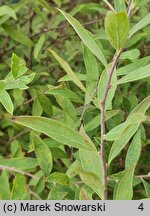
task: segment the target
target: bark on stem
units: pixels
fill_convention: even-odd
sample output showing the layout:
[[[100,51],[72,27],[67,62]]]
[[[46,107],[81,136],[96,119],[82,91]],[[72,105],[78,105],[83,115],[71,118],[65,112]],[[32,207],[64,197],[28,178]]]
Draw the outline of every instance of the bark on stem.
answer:
[[[107,198],[107,168],[105,159],[104,155],[105,139],[104,137],[105,133],[105,106],[108,93],[108,92],[111,87],[111,81],[114,70],[116,68],[118,61],[119,58],[123,50],[123,46],[119,51],[115,53],[112,62],[110,70],[109,68],[108,78],[105,89],[102,99],[101,104],[101,137],[100,152],[100,156],[102,168],[102,177],[103,191],[103,199],[106,200]],[[132,10],[132,0],[129,2],[128,13],[128,18],[131,14]]]
[[[104,148],[105,142],[104,138],[105,132],[105,106],[108,93],[109,90],[111,86],[111,81],[114,70],[117,64],[119,58],[122,51],[122,48],[120,51],[115,53],[110,70],[109,71],[108,80],[106,86],[101,103],[101,138],[100,155],[102,167],[102,176],[104,191],[103,197],[106,201],[107,197],[107,171],[106,162],[104,156]]]

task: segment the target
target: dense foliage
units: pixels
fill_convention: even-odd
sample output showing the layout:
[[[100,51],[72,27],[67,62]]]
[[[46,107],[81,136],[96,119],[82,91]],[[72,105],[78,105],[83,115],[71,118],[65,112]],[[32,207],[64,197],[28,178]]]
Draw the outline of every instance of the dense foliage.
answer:
[[[3,0],[0,7],[0,96],[0,185],[4,185],[0,190],[0,199],[61,199],[74,200],[81,199],[125,199],[125,200],[150,198],[150,112],[150,12],[150,0],[116,0],[112,1],[102,0],[78,0],[74,1],[68,0]]]

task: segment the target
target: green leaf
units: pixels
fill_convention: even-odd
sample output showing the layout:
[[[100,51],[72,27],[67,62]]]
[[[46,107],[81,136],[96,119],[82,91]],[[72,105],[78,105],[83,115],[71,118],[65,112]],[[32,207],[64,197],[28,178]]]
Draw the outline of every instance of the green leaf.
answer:
[[[57,186],[59,185],[55,185],[51,190],[48,195],[47,200],[64,200],[66,196],[68,193],[65,191],[61,191],[59,187]]]
[[[43,108],[44,112],[50,116],[52,115],[52,104],[49,98],[43,94],[38,91],[35,90],[36,96],[37,94],[38,101],[39,101],[42,108]]]
[[[55,172],[53,173],[46,178],[46,182],[53,183],[55,186],[56,184],[68,186],[70,182],[70,181],[69,177],[65,174],[63,173]]]
[[[92,36],[78,21],[69,14],[59,9],[59,10],[65,17],[72,26],[77,33],[81,39],[85,44],[91,51],[104,65],[105,67],[107,64],[107,62],[105,57],[103,53],[99,48],[99,47],[96,43],[92,37]]]
[[[150,96],[147,97],[136,106],[130,114],[129,117],[134,114],[137,113],[139,113],[144,114],[150,106]]]
[[[86,74],[76,73],[77,78],[81,81],[89,81],[89,79],[87,75]],[[69,75],[64,75],[63,77],[58,80],[58,82],[71,81],[72,81],[72,80]]]
[[[6,15],[13,18],[17,20],[17,18],[14,10],[6,5],[2,6],[0,8],[0,16],[2,16]]]
[[[38,56],[43,45],[45,41],[45,35],[44,34],[42,35],[41,36],[36,44],[34,48],[34,57],[36,60]]]
[[[20,43],[29,47],[32,47],[34,45],[31,39],[23,32],[22,31],[21,29],[16,29],[16,28],[6,24],[3,24],[2,26],[4,29],[12,39]]]
[[[147,198],[150,198],[150,184],[148,182],[143,179],[142,180],[145,190]]]
[[[131,82],[136,81],[142,79],[143,79],[150,76],[150,64],[149,64],[145,66],[136,70],[131,72],[125,76],[120,79],[119,79],[117,83],[120,84]]]
[[[95,193],[97,193],[98,196],[102,199],[103,199],[102,192],[103,190],[101,181],[97,175],[93,173],[87,172],[81,172],[80,175],[82,181],[87,185],[93,189]]]
[[[0,95],[0,103],[2,103],[2,104],[7,111],[12,115],[14,110],[14,107],[11,99],[8,93],[7,94],[7,90],[6,92],[5,90],[1,92]]]
[[[108,163],[110,164],[111,162],[119,153],[129,141],[134,134],[138,129],[140,125],[141,122],[146,120],[146,118],[144,114],[149,107],[150,105],[150,96],[149,96],[143,100],[130,114],[127,119],[126,122],[123,123],[114,128],[105,135],[105,139],[108,140],[115,140],[115,142],[113,144],[109,154],[109,158]]]
[[[108,13],[105,20],[105,27],[106,33],[111,44],[116,50],[119,50],[125,43],[127,39],[129,31],[129,21],[126,12],[112,13],[114,12],[108,12]]]
[[[101,182],[102,175],[101,164],[100,159],[98,153],[93,151],[93,152],[83,149],[80,149],[79,152],[79,156],[82,168],[83,171],[86,172],[90,172],[98,176]]]
[[[77,93],[69,89],[66,89],[62,88],[62,87],[61,85],[59,89],[58,86],[49,86],[48,84],[48,88],[50,88],[44,93],[47,94],[53,95],[55,96],[60,95],[58,96],[63,96],[69,99],[74,102],[78,103],[83,104],[83,101],[80,95]]]
[[[131,126],[132,125],[137,124],[141,125],[139,124],[147,120],[147,118],[144,114],[139,112],[140,113],[136,112],[138,113],[132,111],[126,120],[126,121],[118,125],[107,133],[105,136],[105,139],[109,141],[117,140],[117,139],[121,138],[122,135],[126,129],[126,128]]]
[[[6,166],[13,167],[20,170],[25,170],[34,169],[38,164],[36,159],[27,157],[16,157],[18,158],[4,159],[0,159],[0,164]]]
[[[9,179],[8,175],[6,171],[4,171],[1,173],[0,180],[1,189],[0,192],[0,198],[3,200],[9,200],[10,198],[10,190]]]
[[[150,63],[150,56],[148,56],[137,60],[132,63],[119,68],[118,70],[117,68],[117,76],[127,75],[128,74],[134,71],[143,67],[149,63]]]
[[[28,69],[25,65],[25,61],[17,56],[14,52],[12,55],[11,62],[11,73],[12,73],[14,78],[18,77],[18,76],[20,73],[21,70],[21,73],[25,73]]]
[[[90,80],[86,82],[86,88],[89,94],[92,95],[95,91],[96,86],[98,81],[99,75],[99,70],[96,58],[95,57],[91,51],[85,46],[83,46],[83,54],[85,66],[87,75],[88,75],[89,79]],[[85,104],[88,104],[92,99],[87,93],[85,96]]]
[[[103,0],[103,2],[105,2],[112,11],[115,12],[115,10],[112,6],[107,0]]]
[[[6,90],[20,88],[18,89],[23,90],[28,89],[27,83],[28,84],[34,79],[35,75],[35,73],[31,73],[30,75],[22,76],[16,79],[15,79],[10,76],[10,79],[6,80],[8,79],[5,79],[6,85]]]
[[[15,178],[13,182],[13,187],[11,193],[11,200],[24,200],[31,199],[28,197],[30,197],[28,192],[27,189],[26,181],[25,176],[18,174],[15,177]]]
[[[86,4],[81,4],[80,6],[79,4],[75,7],[81,7],[81,12],[88,13],[93,13],[91,12],[96,11],[100,13],[105,13],[106,11],[104,7],[103,7],[101,3],[84,3]],[[71,11],[70,14],[72,15]]]
[[[149,34],[145,31],[141,32],[136,33],[138,34],[133,35],[133,37],[129,40],[128,41],[125,45],[125,49],[128,49],[134,46],[134,47],[138,45],[137,44],[141,43],[148,35]]]
[[[31,73],[30,75],[20,77],[17,81],[17,87],[22,90],[27,89],[28,88],[27,84],[28,84],[34,79],[35,75],[35,73]]]
[[[141,122],[146,120],[144,113],[146,112],[150,105],[150,96],[149,96],[146,98],[139,104],[135,107],[126,120],[126,122],[122,123],[111,130],[105,135],[105,139],[111,141],[118,139],[122,134],[125,128],[132,124],[137,124],[141,123]]]
[[[90,131],[100,126],[100,121],[101,115],[99,114],[97,115],[93,118],[92,118],[91,122],[90,120],[87,124],[85,124],[84,128],[86,132]],[[106,112],[105,121],[109,120],[111,118],[117,114],[119,114],[117,113],[121,110],[111,110],[113,111],[108,111]]]
[[[140,51],[138,49],[134,49],[132,50],[126,51],[121,54],[120,59],[123,60],[128,59],[132,61],[133,60],[137,59],[140,55]]]
[[[150,14],[149,14],[141,20],[134,26],[132,27],[129,33],[129,38],[133,35],[138,31],[145,27],[146,26],[150,24]]]
[[[4,91],[6,87],[6,83],[4,81],[0,80],[0,94]]]
[[[126,7],[125,0],[114,0],[115,8],[117,12],[119,12],[126,11]]]
[[[111,148],[109,155],[108,164],[110,164],[112,160],[116,157],[129,141],[138,129],[139,128],[139,124],[133,124],[128,126],[122,131],[124,132],[120,134],[123,134],[123,136],[119,136],[119,138],[115,140]]]
[[[36,97],[35,99],[32,106],[32,115],[35,116],[41,116],[42,115],[43,109],[38,99]]]
[[[125,174],[119,183],[117,187],[116,193],[115,200],[131,200],[133,195],[133,189],[132,185],[133,183],[133,179],[135,167],[135,165],[133,166],[128,169],[127,169]]]
[[[12,118],[14,122],[19,124],[30,128],[36,131],[43,133],[48,136],[61,143],[66,145],[75,147],[76,148],[82,148],[90,150],[96,150],[90,145],[88,146],[85,142],[82,136],[76,131],[70,128],[66,125],[62,123],[52,119],[50,119],[43,117],[22,116],[17,116]]]
[[[82,200],[92,200],[92,195],[83,187],[87,187],[87,185],[84,185],[80,190],[79,199]]]
[[[37,0],[40,5],[44,8],[48,10],[48,11],[52,13],[54,9],[52,8],[54,7],[50,7],[46,0]]]
[[[116,91],[117,87],[117,85],[113,83],[116,83],[117,82],[117,78],[116,71],[115,69],[111,80],[111,86],[108,93],[106,101],[105,109],[107,110],[108,109],[112,109],[112,101]],[[99,82],[98,87],[98,89],[97,94],[98,92],[98,97],[101,101],[103,97],[103,96],[106,86],[107,81],[109,76],[109,72],[110,64],[109,67],[102,72]]]
[[[75,83],[82,91],[86,92],[86,90],[84,86],[81,82],[77,77],[75,73],[73,72],[71,68],[68,64],[68,63],[63,60],[56,52],[50,49],[48,49],[51,53],[56,59],[65,71]]]
[[[34,145],[34,150],[37,157],[38,162],[41,168],[45,175],[46,176],[48,176],[50,173],[52,169],[52,157],[50,149],[48,147],[36,134],[32,133],[32,141]]]
[[[131,167],[132,165],[137,163],[139,159],[141,151],[141,132],[139,129],[134,136],[132,141],[128,149],[125,161],[125,168],[127,169]]]
[[[73,105],[69,99],[65,97],[58,95],[55,96],[57,102],[63,110],[64,120],[65,123],[69,126],[73,128],[74,128],[75,121],[77,120],[77,116],[75,107]]]

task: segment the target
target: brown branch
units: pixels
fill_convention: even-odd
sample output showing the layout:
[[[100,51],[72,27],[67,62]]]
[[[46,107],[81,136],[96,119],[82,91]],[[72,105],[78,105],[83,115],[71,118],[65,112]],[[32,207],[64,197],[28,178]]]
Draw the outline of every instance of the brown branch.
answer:
[[[19,170],[14,167],[4,166],[5,165],[0,165],[0,170],[7,170],[11,172],[14,172],[19,173],[26,176],[36,179],[40,179],[38,177],[30,173],[22,171],[23,170]]]
[[[101,136],[100,151],[99,153],[102,166],[102,182],[104,190],[103,191],[103,197],[106,201],[107,197],[107,168],[104,154],[105,144],[105,137],[104,139],[105,133],[105,117],[106,107],[105,107],[108,94],[109,90],[111,87],[111,81],[113,74],[115,68],[116,68],[118,61],[119,58],[123,50],[123,46],[119,51],[115,53],[112,61],[111,68],[109,70],[108,74],[108,78],[104,92],[101,103],[100,102],[101,112],[101,121],[100,119],[101,124],[100,129],[101,127]],[[130,1],[128,11],[128,17],[129,17],[131,13],[132,1]]]
[[[146,175],[142,175],[134,176],[137,178],[141,178],[150,179],[150,174]]]
[[[27,186],[28,192],[29,190],[30,195],[32,195],[38,199],[38,200],[42,200],[40,196],[29,188],[29,186]]]
[[[15,140],[25,134],[29,132],[31,130],[29,129],[28,129],[24,131],[19,133],[19,134],[16,135],[11,138],[10,137],[9,143],[10,143],[14,140]]]
[[[30,38],[33,38],[43,33],[46,33],[50,31],[63,29],[66,28],[71,28],[71,26],[69,25],[60,25],[62,26],[58,26],[54,28],[48,28],[44,29],[37,33],[31,36],[33,37]],[[98,20],[93,20],[82,24],[84,27],[97,23],[102,20],[100,19],[96,19]]]

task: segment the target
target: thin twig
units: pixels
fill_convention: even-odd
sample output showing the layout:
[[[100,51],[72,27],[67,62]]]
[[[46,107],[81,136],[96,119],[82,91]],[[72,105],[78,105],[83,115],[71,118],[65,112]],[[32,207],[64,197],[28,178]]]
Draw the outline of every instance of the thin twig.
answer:
[[[134,176],[137,178],[141,178],[150,179],[150,174],[146,175],[142,175]]]
[[[14,140],[15,140],[25,134],[29,132],[31,130],[29,129],[28,129],[24,131],[19,133],[19,134],[16,135],[11,138],[10,137],[9,143],[10,143]]]
[[[53,28],[48,28],[44,29],[37,33],[31,36],[33,37],[30,38],[33,38],[43,33],[46,33],[50,31],[62,29],[68,28],[72,28],[71,27],[70,25],[60,25],[62,26],[58,26]],[[97,20],[93,20],[82,24],[84,27],[97,23],[102,20],[98,19]]]
[[[31,195],[35,196],[38,200],[42,200],[40,196],[30,189],[28,185],[27,187],[30,194]]]
[[[11,172],[14,172],[19,173],[26,176],[36,179],[40,179],[38,177],[30,173],[22,171],[23,170],[19,170],[14,167],[4,166],[5,165],[0,165],[0,170],[7,170]]]
[[[80,127],[78,128],[80,128],[83,122],[83,118],[85,113],[89,107],[91,103],[92,102],[97,91],[100,77],[99,77],[94,90],[93,93],[92,97],[91,95],[92,99],[92,100],[91,100],[86,104],[84,105],[83,110],[81,114],[80,121]]]
[[[102,182],[104,190],[103,191],[103,197],[106,201],[107,197],[107,168],[105,159],[104,154],[105,140],[104,135],[105,137],[105,117],[106,107],[105,107],[108,94],[109,90],[111,87],[111,81],[113,74],[115,68],[116,68],[118,61],[119,58],[123,50],[123,48],[122,48],[117,52],[116,50],[116,54],[115,52],[112,63],[108,73],[108,78],[104,92],[101,103],[100,102],[101,110],[101,121],[100,119],[101,125],[100,124],[101,130],[101,136],[100,151],[99,153],[102,166]],[[131,12],[132,1],[130,1],[128,11],[128,16],[130,16]]]
[[[102,171],[103,181],[104,193],[103,195],[104,199],[107,199],[107,171],[106,162],[104,156],[104,151],[105,141],[104,137],[105,133],[105,106],[108,93],[109,90],[111,86],[111,79],[115,68],[117,64],[117,62],[122,51],[122,48],[118,53],[116,52],[113,59],[111,67],[109,71],[108,79],[103,96],[100,106],[101,106],[101,136],[100,153],[100,157],[102,165]]]

